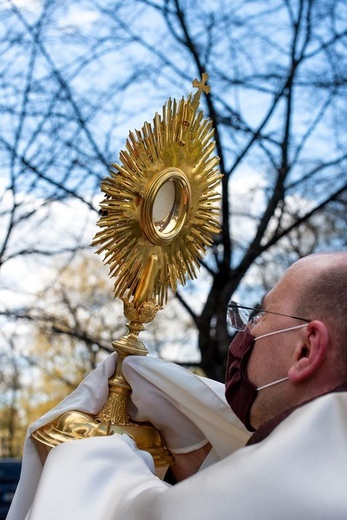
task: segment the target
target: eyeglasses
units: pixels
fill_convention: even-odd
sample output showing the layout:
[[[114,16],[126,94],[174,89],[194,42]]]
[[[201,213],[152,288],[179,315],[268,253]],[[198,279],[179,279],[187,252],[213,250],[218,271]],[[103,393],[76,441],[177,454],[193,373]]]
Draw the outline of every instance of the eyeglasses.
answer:
[[[276,312],[270,311],[266,311],[260,308],[255,308],[243,306],[232,300],[230,300],[227,309],[227,321],[231,327],[239,331],[245,330],[249,324],[254,324],[258,322],[266,313],[287,317],[299,320],[309,323],[311,321],[300,317],[288,315]]]

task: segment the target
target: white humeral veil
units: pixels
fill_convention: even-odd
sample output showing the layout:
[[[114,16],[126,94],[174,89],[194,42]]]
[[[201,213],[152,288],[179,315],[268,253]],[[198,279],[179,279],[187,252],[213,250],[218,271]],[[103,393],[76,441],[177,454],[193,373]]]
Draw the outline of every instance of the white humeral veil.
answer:
[[[128,356],[127,361],[133,373],[139,373],[139,380],[145,379],[159,388],[177,408],[182,413],[186,415],[201,431],[213,446],[204,467],[221,459],[245,445],[250,435],[230,409],[224,397],[224,385],[206,378],[202,378],[177,365],[146,356]],[[36,449],[31,437],[32,432],[55,419],[68,410],[77,410],[91,414],[97,414],[106,400],[108,393],[108,378],[114,373],[116,354],[112,354],[81,383],[77,389],[56,407],[43,416],[29,427],[25,442],[21,477],[7,520],[41,519],[40,513],[36,511],[28,515],[41,479],[57,488],[55,493],[59,493],[59,477],[53,473],[49,474],[48,462],[46,462],[44,472]],[[71,441],[53,449],[47,461],[67,444],[71,444],[70,449],[75,454],[82,444],[85,448],[87,440]],[[81,462],[80,468],[76,463],[73,471],[82,478],[88,469]],[[106,453],[115,439],[99,438],[97,440],[99,447],[104,441]],[[77,499],[78,494],[71,489],[71,497],[61,497],[62,501],[72,502]],[[134,451],[125,440],[118,439],[124,452]],[[102,514],[97,512],[93,520],[113,518],[108,516],[110,509]],[[88,514],[92,511],[93,491],[87,499],[90,503],[85,504]],[[126,457],[118,464],[127,464],[129,472],[131,464]],[[141,452],[147,464],[152,470],[150,458]],[[52,510],[50,516],[44,520],[56,519]],[[71,505],[70,518],[75,518],[72,508],[76,506]],[[92,452],[88,460],[93,459]],[[113,460],[113,465],[117,464],[117,460]],[[134,375],[131,382],[134,386]],[[94,443],[90,443],[92,450]]]

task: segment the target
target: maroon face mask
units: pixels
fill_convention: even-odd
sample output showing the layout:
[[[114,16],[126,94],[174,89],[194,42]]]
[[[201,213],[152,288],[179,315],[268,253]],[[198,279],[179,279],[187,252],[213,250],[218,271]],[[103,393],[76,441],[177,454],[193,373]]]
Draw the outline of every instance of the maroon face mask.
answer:
[[[270,332],[256,337],[251,334],[248,328],[244,331],[238,333],[230,345],[227,367],[225,384],[226,390],[225,394],[227,401],[234,412],[250,432],[255,430],[250,423],[250,411],[259,391],[286,381],[289,379],[288,375],[281,378],[258,387],[257,387],[247,379],[247,367],[255,342],[260,339],[302,328],[308,326],[305,324]]]
[[[248,328],[244,331],[238,332],[229,347],[228,359],[225,385],[226,389],[225,393],[226,399],[231,408],[237,416],[243,423],[249,431],[255,431],[250,422],[250,410],[257,396],[257,387],[250,382],[247,377],[247,365],[255,343],[255,338],[250,332]]]

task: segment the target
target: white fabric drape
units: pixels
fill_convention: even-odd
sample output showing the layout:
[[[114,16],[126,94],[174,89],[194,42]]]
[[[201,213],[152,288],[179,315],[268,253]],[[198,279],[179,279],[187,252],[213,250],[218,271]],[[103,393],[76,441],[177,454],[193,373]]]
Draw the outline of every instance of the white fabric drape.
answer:
[[[197,377],[175,366],[147,358],[134,358],[129,361],[132,383],[138,373],[140,384],[144,376],[166,393],[170,402],[176,397],[177,410],[188,414],[214,446],[214,461],[195,475],[173,486],[167,484],[155,476],[151,456],[136,449],[129,437],[117,435],[67,442],[50,451],[43,471],[29,436],[26,442],[23,475],[8,520],[171,520],[279,520],[346,520],[347,513],[347,392],[331,393],[316,399],[294,411],[261,442],[243,447],[249,434],[238,429],[238,424],[220,393],[222,386]],[[106,397],[107,389],[107,377],[113,372],[114,358],[111,357],[79,387],[75,393],[33,426],[31,430],[70,408],[96,413]]]
[[[158,388],[177,409],[177,417],[172,417],[172,422],[179,418],[179,414],[186,416],[200,429],[213,447],[205,466],[226,456],[244,445],[249,438],[249,434],[230,409],[224,398],[224,385],[195,375],[179,366],[147,356],[128,356],[124,367],[128,374],[130,383],[141,394],[143,384],[147,389],[148,383]],[[42,466],[35,447],[30,437],[32,432],[69,410],[77,410],[93,414],[97,414],[107,398],[108,390],[108,378],[114,373],[116,355],[112,354],[93,372],[82,382],[76,390],[56,407],[43,416],[29,428],[25,442],[23,458],[22,475],[7,520],[24,520],[32,504],[40,479],[45,481],[46,485],[52,481],[58,482],[58,476],[53,476],[45,466],[44,475],[41,479]],[[82,440],[64,444],[74,444],[67,449],[74,453],[81,448]],[[82,475],[86,473],[86,468],[77,461],[75,471]],[[54,459],[62,446],[53,450],[47,459]],[[104,444],[107,451],[112,443],[105,439],[103,444],[98,437],[98,445]],[[121,446],[125,445],[124,440],[120,440]],[[101,515],[93,518],[108,518]],[[91,491],[90,500],[94,493]],[[126,453],[129,448],[125,446]]]

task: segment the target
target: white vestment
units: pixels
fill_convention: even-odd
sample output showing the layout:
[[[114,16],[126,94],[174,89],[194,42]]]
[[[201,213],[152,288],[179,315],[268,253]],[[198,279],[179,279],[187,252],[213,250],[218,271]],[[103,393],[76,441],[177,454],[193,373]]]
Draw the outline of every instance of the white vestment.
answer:
[[[97,413],[107,396],[107,378],[112,374],[114,363],[111,357],[89,376],[73,394],[29,429],[23,460],[23,473],[7,520],[168,520],[186,519],[191,520],[217,519],[228,520],[346,520],[347,514],[347,392],[331,393],[316,399],[295,410],[261,442],[245,447],[248,436],[225,402],[223,385],[200,378],[174,365],[149,358],[134,357],[130,361],[132,368],[158,385],[200,429],[213,446],[210,465],[206,464],[197,474],[173,486],[162,481],[155,475],[151,457],[136,449],[128,437],[118,435],[67,442],[55,448],[50,452],[43,470],[29,435],[32,431],[69,409]],[[181,370],[182,374],[177,384],[177,375]]]

